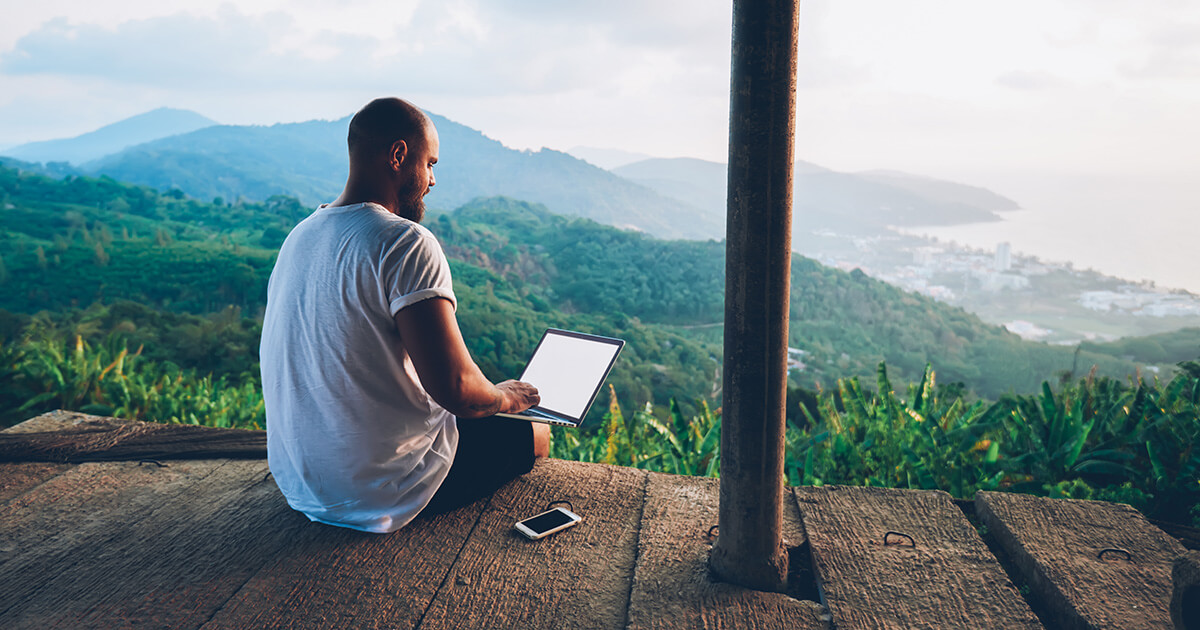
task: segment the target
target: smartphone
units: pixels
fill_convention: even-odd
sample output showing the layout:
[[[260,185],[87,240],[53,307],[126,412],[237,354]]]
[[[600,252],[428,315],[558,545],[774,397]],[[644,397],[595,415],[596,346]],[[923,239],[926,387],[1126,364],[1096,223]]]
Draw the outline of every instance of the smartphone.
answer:
[[[580,516],[562,507],[558,507],[517,522],[514,527],[522,534],[532,540],[540,539],[557,532],[575,525],[581,520]]]

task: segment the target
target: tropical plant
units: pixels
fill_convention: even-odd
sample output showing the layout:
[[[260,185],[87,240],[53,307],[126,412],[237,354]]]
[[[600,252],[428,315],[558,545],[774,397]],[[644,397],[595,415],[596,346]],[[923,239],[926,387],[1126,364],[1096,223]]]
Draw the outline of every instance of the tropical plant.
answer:
[[[1005,478],[1000,461],[1001,422],[995,410],[981,401],[967,404],[960,396],[943,396],[936,385],[933,367],[927,366],[920,382],[909,386],[904,397],[895,395],[885,365],[881,363],[877,371],[877,392],[866,393],[856,378],[840,379],[836,391],[819,396],[819,417],[802,407],[808,426],[788,431],[786,468],[792,485],[820,485],[829,483],[908,488],[941,488],[957,496],[969,495],[980,489],[998,489]]]
[[[5,416],[20,414],[25,417],[53,409],[68,409],[108,416],[151,421],[197,424],[221,427],[261,427],[264,423],[264,409],[260,387],[256,378],[246,375],[239,380],[198,374],[193,370],[183,370],[172,364],[143,360],[141,348],[132,353],[114,337],[108,343],[93,347],[77,335],[71,343],[55,339],[27,339],[17,347],[5,346],[4,356],[13,362],[0,375],[1,382],[7,390],[27,392],[28,396],[15,411],[5,409]]]
[[[715,476],[719,469],[720,413],[712,411],[704,400],[698,402],[699,413],[687,418],[677,402],[672,398],[666,420],[655,417],[652,406],[648,404],[638,409],[627,420],[618,402],[615,390],[610,385],[608,410],[599,427],[586,432],[570,429],[556,431],[552,445],[552,456],[570,460],[621,465],[683,475]]]

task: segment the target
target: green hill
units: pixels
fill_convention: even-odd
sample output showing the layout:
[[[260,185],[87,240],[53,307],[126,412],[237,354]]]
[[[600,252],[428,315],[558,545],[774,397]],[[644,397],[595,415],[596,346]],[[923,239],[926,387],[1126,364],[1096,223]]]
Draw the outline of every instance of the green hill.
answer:
[[[666,241],[584,219],[553,214],[543,206],[504,198],[479,199],[451,213],[432,213],[426,224],[443,240],[454,267],[463,306],[459,313],[474,352],[493,378],[515,374],[539,331],[550,324],[624,337],[631,342],[614,380],[626,398],[664,403],[671,395],[687,400],[710,395],[717,383],[725,247],[717,241]],[[216,205],[103,179],[73,177],[61,181],[0,168],[0,276],[3,280],[0,308],[29,314],[44,310],[63,322],[94,303],[138,302],[155,311],[208,317],[234,306],[253,320],[262,307],[273,254],[285,233],[309,211],[293,199],[278,196],[262,203]],[[918,380],[926,362],[933,362],[943,383],[961,382],[963,388],[991,398],[1008,391],[1027,392],[1064,371],[1085,372],[1094,363],[1102,374],[1124,377],[1136,369],[1135,363],[1113,355],[1028,342],[962,311],[871,279],[860,272],[845,273],[797,256],[793,262],[791,343],[805,367],[792,373],[797,385],[829,387],[839,376],[872,375],[878,362],[885,361],[896,379]],[[94,334],[120,332],[123,322],[96,324]],[[242,366],[252,370],[253,346]]]
[[[287,231],[308,213],[295,199],[276,197],[264,203],[217,205],[102,179],[72,177],[61,181],[0,167],[0,310],[0,330],[8,344],[30,335],[71,336],[78,334],[93,343],[151,344],[148,356],[231,374],[257,373],[257,329],[274,254]],[[672,395],[689,402],[711,393],[716,365],[711,347],[661,326],[646,324],[617,312],[561,312],[519,290],[498,274],[463,260],[451,260],[460,303],[459,320],[473,354],[491,379],[509,378],[518,374],[542,331],[550,325],[625,338],[630,343],[609,381],[624,400],[667,402]]]
[[[623,313],[644,322],[666,325],[689,337],[718,343],[723,315],[724,244],[715,242],[664,241],[584,220],[557,216],[536,205],[507,199],[481,200],[430,220],[430,227],[443,239],[451,255],[468,260],[505,277],[531,301],[567,311]],[[871,278],[862,273],[834,270],[805,257],[793,256],[789,345],[803,352],[804,369],[792,372],[797,385],[828,387],[839,377],[857,375],[873,379],[878,362],[885,361],[898,380],[919,380],[927,362],[933,362],[942,383],[958,382],[981,396],[994,397],[1010,391],[1034,392],[1042,381],[1069,371],[1086,371],[1096,364],[1099,374],[1123,377],[1135,371],[1134,362],[1105,353],[1031,342],[964,311]]]
[[[167,191],[175,188],[197,199],[211,199],[261,201],[278,194],[294,195],[312,207],[338,195],[347,173],[345,139],[349,117],[334,121],[315,121],[267,126],[217,126],[136,146],[85,165],[86,171]],[[724,233],[724,215],[699,212],[696,208],[563,153],[547,149],[536,151],[515,151],[475,130],[430,113],[440,133],[441,154],[437,172],[438,183],[426,201],[433,208],[452,209],[481,196],[504,195],[542,203],[557,213],[589,218],[666,237],[706,238]]]
[[[1091,342],[1084,342],[1081,346],[1084,350],[1150,365],[1174,364],[1194,360],[1200,355],[1200,329],[1195,327],[1140,337],[1131,337],[1103,343]]]

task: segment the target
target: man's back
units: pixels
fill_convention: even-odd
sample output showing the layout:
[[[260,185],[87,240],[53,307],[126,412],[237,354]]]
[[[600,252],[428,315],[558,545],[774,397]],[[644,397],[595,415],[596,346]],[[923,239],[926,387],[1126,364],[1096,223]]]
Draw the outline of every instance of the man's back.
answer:
[[[371,203],[340,207],[322,207],[295,228],[283,245],[270,282],[260,351],[267,416],[269,466],[290,504],[315,520],[372,531],[390,531],[404,525],[423,508],[448,472],[458,437],[453,416],[428,397],[403,346],[393,318],[400,309],[425,299],[444,298],[454,301],[448,265],[436,239],[424,228]]]

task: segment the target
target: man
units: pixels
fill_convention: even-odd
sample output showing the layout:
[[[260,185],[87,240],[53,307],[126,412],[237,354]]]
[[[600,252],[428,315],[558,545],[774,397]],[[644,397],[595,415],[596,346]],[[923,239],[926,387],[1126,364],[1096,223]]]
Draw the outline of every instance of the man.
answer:
[[[350,170],[342,195],[298,224],[285,240],[270,279],[260,352],[268,438],[268,460],[273,476],[291,506],[316,521],[373,532],[390,532],[404,526],[423,510],[446,510],[479,498],[532,467],[535,456],[548,456],[550,426],[488,416],[523,410],[540,402],[534,386],[511,380],[493,386],[470,357],[455,318],[456,301],[445,256],[435,237],[419,223],[425,212],[423,198],[435,184],[433,169],[438,160],[439,140],[435,127],[423,112],[399,98],[373,100],[351,119],[348,138]]]

